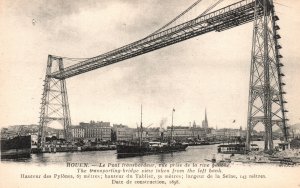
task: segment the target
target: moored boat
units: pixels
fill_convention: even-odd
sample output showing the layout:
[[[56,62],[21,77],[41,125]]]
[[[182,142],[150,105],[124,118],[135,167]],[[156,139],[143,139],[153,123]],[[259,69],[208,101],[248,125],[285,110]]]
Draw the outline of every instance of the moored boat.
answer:
[[[206,145],[211,145],[211,143],[207,141],[195,141],[193,142],[189,142],[188,144],[189,146],[193,146]]]
[[[117,145],[117,151],[118,157],[126,157],[137,156],[148,155],[164,153],[168,153],[180,151],[185,151],[185,150],[188,146],[188,144],[180,143],[168,143],[154,142],[156,143],[150,142],[143,142],[142,145],[132,143],[128,144],[121,145]]]
[[[142,137],[143,133],[142,118],[142,107],[141,110],[141,120],[139,136],[139,143],[135,142],[121,143],[117,144],[117,154],[119,158],[128,157],[139,156],[155,154],[168,153],[180,151],[185,151],[188,146],[188,144],[174,141],[172,137],[173,125],[173,114],[175,110],[173,108],[172,115],[172,121],[171,138],[169,142],[168,143],[160,142],[149,142],[143,141]]]
[[[227,154],[245,154],[249,152],[249,151],[247,151],[245,143],[235,143],[231,144],[223,144],[218,146],[218,153]],[[251,144],[250,147],[250,151],[255,151],[259,151],[259,148],[257,144]]]
[[[29,135],[27,136],[17,136],[13,138],[5,139],[1,139],[1,159],[5,159],[22,158],[26,158],[30,157],[31,153],[31,136]]]
[[[218,148],[218,153],[227,154],[242,154],[246,153],[246,149],[245,144],[222,144],[224,145],[219,145]]]

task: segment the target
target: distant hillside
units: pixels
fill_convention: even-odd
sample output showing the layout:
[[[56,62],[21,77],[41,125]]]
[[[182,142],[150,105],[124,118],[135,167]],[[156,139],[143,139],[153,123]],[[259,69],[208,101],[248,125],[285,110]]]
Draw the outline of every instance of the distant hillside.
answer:
[[[288,125],[290,129],[296,130],[300,130],[300,123],[297,123],[293,125]],[[281,132],[281,130],[278,126],[274,126],[273,129],[273,131],[279,133],[277,132]]]
[[[17,132],[21,130],[29,130],[31,132],[37,132],[39,128],[39,125],[31,124],[33,125],[13,125],[6,127],[4,127],[0,130],[5,129],[12,131]],[[46,131],[55,131],[60,130],[62,129],[57,129],[49,127],[46,127]]]
[[[300,123],[295,123],[297,124],[291,125],[290,126],[291,129],[295,129],[296,131],[296,129],[299,130],[300,130]]]

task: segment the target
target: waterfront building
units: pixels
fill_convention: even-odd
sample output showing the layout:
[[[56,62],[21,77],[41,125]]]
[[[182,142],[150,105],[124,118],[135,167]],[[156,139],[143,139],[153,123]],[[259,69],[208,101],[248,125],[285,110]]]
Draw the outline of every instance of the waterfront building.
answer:
[[[133,129],[133,139],[134,141],[138,141],[141,135],[142,134],[142,138],[143,140],[147,140],[148,139],[149,141],[150,138],[147,138],[147,131],[146,133],[145,128],[143,128],[143,132],[141,133],[141,129],[139,127],[135,129]]]
[[[238,129],[234,129],[224,128],[223,129],[219,129],[214,131],[216,138],[221,139],[235,138],[236,137],[245,138],[246,136],[246,130],[242,130],[242,128]]]
[[[48,136],[51,137],[56,136],[56,138],[60,139],[64,139],[64,130],[57,130],[56,135],[53,131],[49,131],[48,134]]]
[[[192,136],[192,129],[190,127],[186,126],[173,126],[173,138],[179,140],[183,140],[188,138]],[[166,136],[170,138],[171,136],[171,132],[172,128],[171,127],[167,127]]]
[[[113,128],[112,128],[115,141],[130,141],[134,139],[135,137],[135,132],[133,128],[129,128],[127,125],[117,124],[113,124]]]
[[[219,129],[215,131],[215,135],[217,139],[224,139],[225,137],[225,135],[226,129]]]
[[[84,132],[84,138],[87,139],[95,141],[110,141],[111,139],[111,129],[110,122],[106,122],[100,121],[102,122],[96,122],[92,121],[89,123],[80,122],[79,127],[81,127],[85,130],[83,131],[81,129],[77,130],[77,134],[81,136],[82,134],[82,132]]]
[[[146,138],[150,140],[160,140],[161,138],[161,132],[160,128],[147,128],[144,130]]]
[[[194,120],[194,122],[192,127],[191,128],[192,135],[190,136],[193,138],[201,140],[201,139],[205,139],[207,136],[209,132],[210,134],[211,130],[211,129],[207,127],[208,128],[203,128],[203,124],[204,126],[203,122],[205,122],[205,119],[202,123],[202,127],[201,128],[199,124],[198,126]],[[204,127],[206,127],[205,125]],[[207,121],[207,118],[206,119]]]
[[[239,137],[240,136],[240,132],[239,129],[224,129],[226,130],[225,133],[225,137],[231,138],[234,137]]]
[[[206,136],[208,137],[206,138],[215,138],[216,136],[216,129],[210,128],[209,129],[209,130]]]
[[[84,139],[85,135],[85,130],[84,126],[71,126],[71,130],[72,136],[74,139]]]
[[[199,127],[195,127],[197,128],[193,128],[192,131],[192,137],[195,138],[200,139],[198,140],[203,139],[207,137],[206,129]]]
[[[193,123],[193,128],[196,128],[197,126],[195,120]]]

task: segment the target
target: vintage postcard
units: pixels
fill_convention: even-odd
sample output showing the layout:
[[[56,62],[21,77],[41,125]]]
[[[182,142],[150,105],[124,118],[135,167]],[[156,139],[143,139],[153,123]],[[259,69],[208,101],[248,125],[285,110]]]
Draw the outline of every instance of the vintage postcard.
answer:
[[[299,106],[300,78],[300,34],[300,2],[291,0],[90,0],[0,0],[0,52],[1,56],[0,77],[0,120],[1,136],[0,187],[46,187],[199,187],[254,187],[295,188],[300,187],[300,110]]]

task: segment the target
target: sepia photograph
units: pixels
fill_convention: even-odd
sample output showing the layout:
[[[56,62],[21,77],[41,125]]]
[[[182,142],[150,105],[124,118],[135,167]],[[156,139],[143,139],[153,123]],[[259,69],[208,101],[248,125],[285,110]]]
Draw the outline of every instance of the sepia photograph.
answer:
[[[1,136],[0,187],[93,187],[232,187],[254,187],[295,188],[300,187],[300,94],[300,34],[300,2],[293,0],[33,0],[0,0],[0,53],[2,58],[0,69],[0,122]]]

